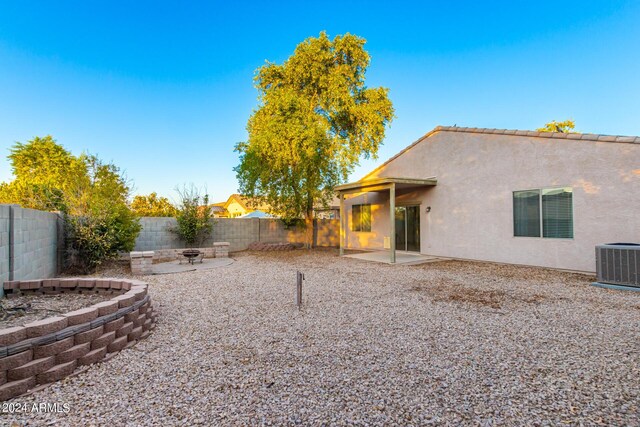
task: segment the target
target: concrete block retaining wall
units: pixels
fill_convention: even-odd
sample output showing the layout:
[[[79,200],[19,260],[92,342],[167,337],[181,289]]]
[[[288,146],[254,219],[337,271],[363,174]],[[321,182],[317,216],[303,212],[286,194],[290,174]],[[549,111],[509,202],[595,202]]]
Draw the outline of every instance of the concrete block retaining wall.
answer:
[[[10,260],[9,262],[10,254],[9,239],[10,233],[10,221],[11,213],[10,215],[11,206],[7,205],[0,205],[0,283],[10,279]]]
[[[250,244],[256,242],[283,243],[304,243],[306,239],[306,230],[302,227],[286,227],[280,219],[239,218],[215,218],[213,222],[213,232],[211,238],[199,245],[204,248],[211,247],[217,242],[228,242],[230,253],[247,249]],[[177,225],[175,218],[165,218],[143,217],[140,222],[142,229],[136,241],[135,251],[157,251],[163,249],[179,249],[187,246],[169,230]],[[314,221],[314,246],[338,247],[339,243],[339,220],[329,220],[319,219]]]
[[[227,242],[214,242],[211,247],[188,248],[198,250],[204,253],[204,258],[224,258],[228,257],[230,244]],[[146,251],[141,253],[153,252],[153,260],[157,262],[172,261],[181,258],[177,255],[183,251],[188,249],[186,248],[178,248],[174,249],[162,249],[151,251]]]
[[[134,345],[138,340],[146,338],[155,325],[156,314],[147,291],[147,283],[135,280],[92,278],[52,279],[5,282],[3,287],[8,297],[29,293],[103,293],[116,295],[111,299],[89,307],[24,325],[0,330],[0,400],[7,400],[61,379],[71,374],[78,368],[105,360],[125,348]]]
[[[131,273],[135,275],[145,275],[152,274],[152,267],[154,255],[154,251],[145,251],[141,252],[130,252],[130,259]]]
[[[15,205],[0,205],[0,282],[11,280],[25,280],[54,277],[59,273],[62,239],[62,219],[57,214],[30,209],[25,209]]]

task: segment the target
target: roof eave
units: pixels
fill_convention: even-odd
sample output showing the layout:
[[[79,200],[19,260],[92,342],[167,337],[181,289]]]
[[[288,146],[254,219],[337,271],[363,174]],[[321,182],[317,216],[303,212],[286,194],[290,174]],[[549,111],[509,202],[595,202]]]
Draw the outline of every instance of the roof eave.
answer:
[[[350,183],[343,184],[335,187],[335,189],[338,193],[357,190],[361,190],[365,192],[373,188],[377,188],[391,186],[392,184],[401,185],[406,185],[418,187],[425,186],[432,186],[437,185],[437,179],[433,177],[425,179],[410,178],[382,177],[381,178],[365,179]]]

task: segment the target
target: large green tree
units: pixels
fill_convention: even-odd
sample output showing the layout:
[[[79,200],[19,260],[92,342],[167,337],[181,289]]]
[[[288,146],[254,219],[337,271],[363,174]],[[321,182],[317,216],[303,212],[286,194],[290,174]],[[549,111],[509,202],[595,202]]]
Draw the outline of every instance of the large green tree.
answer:
[[[282,64],[268,63],[258,69],[254,81],[259,93],[259,105],[248,121],[248,140],[237,144],[236,149],[240,154],[240,164],[235,168],[242,193],[257,202],[269,204],[274,212],[285,218],[305,218],[308,226],[312,220],[314,203],[320,202],[326,205],[333,195],[333,188],[347,178],[362,157],[375,157],[385,135],[386,128],[393,118],[394,112],[386,87],[369,88],[365,86],[365,74],[371,58],[364,48],[365,39],[348,33],[331,39],[323,32],[316,38],[312,36],[297,46],[293,55]]]
[[[148,195],[136,195],[131,204],[132,211],[137,215],[141,217],[175,217],[177,213],[176,207],[165,197],[159,197],[154,191]]]
[[[103,162],[95,156],[84,154],[74,156],[51,137],[37,138],[25,143],[15,143],[9,156],[14,177],[14,181],[0,184],[0,203],[15,203],[24,207],[50,211],[60,211],[65,217],[66,256],[67,267],[78,270],[90,271],[106,259],[117,257],[119,252],[132,250],[140,228],[137,219],[128,206],[130,187],[122,173],[115,165]]]
[[[74,156],[50,136],[36,137],[25,144],[17,142],[10,151],[9,159],[15,179],[8,183],[0,183],[0,203],[15,203],[27,208],[51,211],[55,210],[66,211],[68,203],[64,194],[78,193],[74,188],[80,185],[86,185],[88,171],[85,159]]]

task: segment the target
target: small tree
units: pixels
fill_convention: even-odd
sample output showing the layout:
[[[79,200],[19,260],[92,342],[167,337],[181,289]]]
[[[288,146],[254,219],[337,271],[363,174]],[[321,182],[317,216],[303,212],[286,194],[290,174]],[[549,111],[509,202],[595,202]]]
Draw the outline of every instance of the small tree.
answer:
[[[560,122],[556,122],[555,120],[545,124],[545,126],[536,130],[539,132],[553,132],[570,133],[574,133],[575,126],[575,122],[570,119]]]
[[[135,196],[131,204],[131,208],[134,213],[140,217],[175,217],[177,213],[177,210],[166,197],[159,197],[154,191],[147,196],[141,195]]]
[[[115,165],[101,162],[96,156],[82,155],[80,157],[87,167],[87,174],[79,177],[67,192],[68,207],[65,214],[66,266],[68,270],[77,270],[87,273],[92,271],[104,261],[117,258],[119,253],[132,251],[141,228],[138,219],[127,204],[130,189],[125,178]]]
[[[376,157],[378,149],[384,139],[386,127],[393,118],[394,112],[386,87],[368,88],[365,84],[365,74],[370,62],[369,54],[364,49],[365,39],[352,35],[336,36],[332,41],[323,31],[318,38],[311,37],[297,46],[293,55],[282,64],[268,63],[257,70],[255,85],[259,92],[259,106],[250,117],[247,126],[249,140],[237,144],[236,149],[240,154],[240,163],[236,168],[241,193],[258,202],[270,205],[275,213],[284,218],[305,218],[307,226],[307,246],[312,244],[313,207],[315,202],[326,204],[334,196],[333,187],[347,179],[361,157]]]
[[[12,149],[9,158],[15,180],[0,184],[0,203],[15,203],[27,208],[61,212],[65,219],[65,266],[68,271],[91,272],[104,260],[116,258],[119,252],[132,250],[140,228],[137,218],[130,210],[127,203],[131,187],[116,165],[101,162],[96,156],[85,154],[74,156],[50,136],[36,137],[25,144],[16,143]]]
[[[106,260],[117,258],[119,252],[129,252],[134,248],[136,238],[141,228],[137,222],[134,214],[125,206],[121,206],[110,209],[102,209],[80,216],[65,215],[65,222],[66,252],[65,262],[67,270],[88,273],[93,271]]]
[[[195,186],[184,186],[177,190],[180,200],[176,213],[177,227],[170,229],[186,242],[189,247],[193,247],[194,244],[199,246],[211,235],[213,227],[211,221],[212,217],[211,210],[209,206],[209,198],[207,194],[201,196],[199,191]]]

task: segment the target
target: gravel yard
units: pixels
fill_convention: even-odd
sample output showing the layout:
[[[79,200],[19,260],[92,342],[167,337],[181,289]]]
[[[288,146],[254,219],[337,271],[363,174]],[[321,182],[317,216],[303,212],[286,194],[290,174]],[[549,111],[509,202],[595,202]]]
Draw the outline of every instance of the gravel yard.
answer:
[[[57,425],[328,425],[366,424],[371,425],[550,425],[567,424],[640,425],[640,293],[606,290],[589,286],[593,277],[531,268],[451,261],[412,266],[392,266],[336,257],[335,251],[242,254],[233,265],[208,271],[145,277],[151,283],[149,291],[159,313],[158,324],[150,337],[101,365],[26,397],[13,400],[18,403],[70,403],[70,413],[1,414],[0,424]],[[305,272],[305,306],[300,312],[294,307],[295,269]]]

